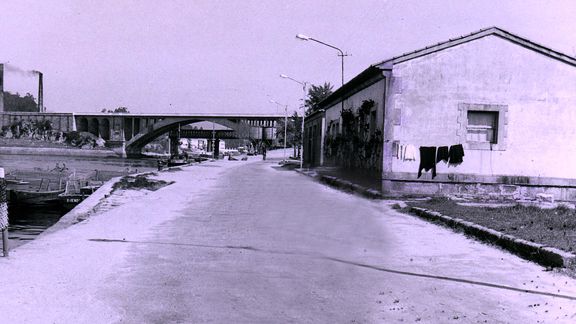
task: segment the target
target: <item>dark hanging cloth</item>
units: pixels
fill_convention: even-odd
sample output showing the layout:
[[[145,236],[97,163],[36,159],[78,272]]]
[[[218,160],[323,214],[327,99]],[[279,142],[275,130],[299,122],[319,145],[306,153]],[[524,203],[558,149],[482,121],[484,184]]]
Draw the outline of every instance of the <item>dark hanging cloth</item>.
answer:
[[[443,160],[443,161],[448,162],[449,158],[449,150],[448,146],[440,146],[442,147],[438,147],[437,152],[436,161],[437,163]]]
[[[432,169],[432,178],[436,177],[436,147],[419,147],[420,155],[420,163],[418,173],[418,178],[421,176],[423,168],[426,172]]]
[[[464,150],[462,145],[460,144],[456,144],[458,145],[454,145],[450,146],[449,151],[449,164],[459,164],[463,162]]]

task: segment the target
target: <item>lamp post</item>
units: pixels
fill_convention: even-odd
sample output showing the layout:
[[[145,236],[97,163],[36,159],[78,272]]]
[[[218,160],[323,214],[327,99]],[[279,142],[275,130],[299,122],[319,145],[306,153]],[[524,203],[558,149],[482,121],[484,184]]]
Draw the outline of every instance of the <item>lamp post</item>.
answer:
[[[344,83],[344,57],[349,55],[347,54],[346,54],[340,49],[334,46],[321,41],[305,35],[301,34],[297,34],[295,38],[306,41],[313,41],[328,47],[335,49],[340,53],[337,55],[341,57],[341,78],[342,86]]]
[[[286,153],[287,135],[287,113],[288,105],[284,105],[279,103],[274,100],[270,100],[270,102],[280,106],[284,107],[285,113],[284,135],[284,145],[283,158],[283,162],[286,162]]]
[[[288,79],[301,85],[302,85],[303,93],[302,111],[301,136],[301,143],[300,164],[300,169],[303,169],[303,161],[304,139],[304,124],[305,110],[305,106],[306,90],[307,82],[298,81],[298,80],[291,78],[291,77],[284,74],[280,74],[280,77],[283,78]]]

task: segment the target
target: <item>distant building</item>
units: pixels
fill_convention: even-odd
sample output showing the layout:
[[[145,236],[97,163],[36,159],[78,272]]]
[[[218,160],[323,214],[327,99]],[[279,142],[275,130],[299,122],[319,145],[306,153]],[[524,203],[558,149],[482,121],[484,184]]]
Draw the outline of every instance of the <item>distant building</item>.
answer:
[[[322,116],[308,116],[305,143],[315,142],[320,145],[305,145],[305,155],[311,165],[331,165],[365,169],[381,180],[384,193],[420,193],[495,194],[513,197],[530,196],[542,192],[553,194],[557,199],[576,200],[576,66],[576,59],[500,29],[493,27],[374,64],[351,80],[321,103]],[[311,128],[322,125],[320,136]],[[321,154],[322,158],[310,157]]]

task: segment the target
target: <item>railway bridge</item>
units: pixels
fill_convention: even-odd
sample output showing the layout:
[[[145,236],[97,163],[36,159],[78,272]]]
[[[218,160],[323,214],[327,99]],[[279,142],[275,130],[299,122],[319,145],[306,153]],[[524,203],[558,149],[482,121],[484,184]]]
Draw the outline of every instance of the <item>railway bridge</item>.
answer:
[[[155,113],[151,114],[131,113],[60,113],[38,112],[0,112],[0,127],[8,126],[20,120],[34,121],[49,120],[55,130],[66,132],[73,131],[88,132],[100,137],[106,141],[108,146],[120,156],[125,157],[132,157],[139,156],[143,147],[159,136],[188,124],[201,121],[210,121],[227,127],[233,131],[225,133],[227,138],[250,139],[274,139],[277,122],[285,116],[270,114],[265,115],[257,114],[219,113]]]

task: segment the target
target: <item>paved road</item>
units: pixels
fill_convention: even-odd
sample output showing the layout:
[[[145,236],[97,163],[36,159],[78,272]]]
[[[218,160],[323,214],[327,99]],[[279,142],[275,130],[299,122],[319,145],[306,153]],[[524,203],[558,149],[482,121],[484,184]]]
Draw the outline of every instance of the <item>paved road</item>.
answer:
[[[122,323],[363,323],[418,322],[509,323],[576,322],[576,301],[570,299],[576,292],[572,281],[491,247],[467,239],[463,236],[396,212],[385,203],[368,200],[328,188],[302,175],[275,167],[277,161],[271,160],[229,170],[206,193],[190,195],[181,217],[156,226],[144,239],[129,243],[128,253],[116,271],[103,282],[97,298],[121,313]],[[515,289],[554,293],[559,297],[523,292]],[[102,242],[109,245],[127,243]]]

